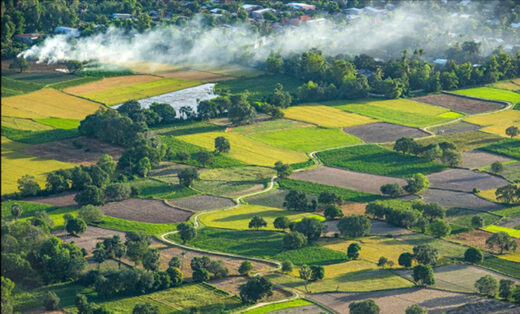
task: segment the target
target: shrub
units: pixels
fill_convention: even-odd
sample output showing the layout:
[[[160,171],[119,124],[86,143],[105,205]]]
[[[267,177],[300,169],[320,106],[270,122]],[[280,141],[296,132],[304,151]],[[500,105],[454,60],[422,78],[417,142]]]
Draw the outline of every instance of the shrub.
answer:
[[[399,256],[398,261],[399,265],[406,267],[411,267],[413,259],[413,255],[410,253],[407,252],[403,253]]]
[[[510,299],[513,295],[513,287],[515,282],[511,280],[507,279],[501,279],[499,283],[499,296],[504,299],[506,300]]]
[[[465,261],[471,263],[478,263],[482,262],[483,258],[483,255],[481,250],[477,248],[471,247],[465,251],[464,258]]]
[[[348,248],[347,251],[347,256],[351,259],[358,259],[359,257],[359,252],[361,249],[361,248],[358,243],[351,243]]]
[[[476,215],[471,218],[471,224],[475,229],[483,227],[484,221],[482,217]]]
[[[504,167],[502,163],[498,161],[496,161],[491,164],[491,171],[495,173],[498,173],[503,171],[504,169]]]
[[[126,184],[114,183],[116,184],[111,184],[106,187],[105,192],[105,197],[107,200],[114,201],[121,201],[129,198],[132,192],[130,187]]]
[[[78,216],[78,217],[84,220],[87,224],[98,223],[102,221],[104,217],[102,210],[98,207],[91,205],[87,205],[79,209]]]
[[[430,231],[433,236],[437,238],[441,238],[446,236],[450,234],[451,230],[449,223],[443,220],[439,219],[437,219],[429,225]]]
[[[248,275],[251,270],[253,270],[253,264],[248,260],[244,261],[243,261],[238,269],[239,274],[244,275]]]
[[[493,277],[489,275],[485,275],[479,279],[475,282],[475,287],[478,291],[480,294],[485,295],[490,297],[494,297],[497,293],[498,289],[498,284],[497,280]]]
[[[415,305],[410,306],[406,309],[405,314],[427,314],[428,312],[428,311],[424,309],[424,308],[417,304],[413,304]]]
[[[407,179],[407,184],[404,188],[404,190],[411,194],[416,194],[426,189],[430,186],[430,183],[427,177],[420,173],[418,173]]]
[[[429,265],[418,265],[413,268],[413,278],[416,283],[416,284],[423,285],[431,285],[435,284],[435,281],[432,267]]]
[[[377,305],[373,300],[369,299],[364,301],[358,302],[352,302],[349,306],[349,308],[350,314],[378,314],[380,313],[380,309]]]
[[[380,188],[381,193],[385,195],[387,195],[391,197],[397,197],[401,195],[402,191],[401,186],[397,183],[387,183],[389,184],[382,185]]]
[[[294,267],[293,263],[290,261],[283,261],[281,271],[285,273],[291,273]]]
[[[58,307],[60,300],[60,298],[54,292],[50,291],[48,292],[47,292],[43,300],[43,304],[46,310],[50,311],[51,310],[56,310]]]
[[[338,217],[343,217],[343,211],[337,206],[333,204],[329,204],[331,205],[328,205],[324,212],[324,215],[327,219],[332,220]]]

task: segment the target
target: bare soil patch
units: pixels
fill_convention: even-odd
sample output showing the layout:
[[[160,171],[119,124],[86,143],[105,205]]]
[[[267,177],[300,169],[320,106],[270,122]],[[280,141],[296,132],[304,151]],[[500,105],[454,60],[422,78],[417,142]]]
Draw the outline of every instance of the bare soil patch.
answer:
[[[97,243],[102,240],[106,238],[111,237],[118,234],[123,242],[125,241],[125,233],[123,232],[106,229],[92,226],[88,226],[87,231],[79,237],[71,236],[65,231],[61,231],[53,232],[53,235],[59,238],[63,241],[69,243],[73,241],[78,246],[81,248],[85,248],[89,253],[93,251]]]
[[[236,204],[231,200],[232,199],[208,195],[197,195],[191,197],[173,200],[169,200],[168,203],[176,207],[177,207],[194,211],[199,211],[220,208],[230,207]]]
[[[436,202],[443,206],[450,207],[458,207],[462,208],[486,211],[491,211],[503,209],[504,207],[503,205],[497,204],[480,198],[470,193],[444,190],[433,189],[429,189],[421,194],[425,202]]]
[[[380,194],[380,187],[385,184],[396,182],[402,186],[406,185],[406,181],[402,179],[356,172],[352,171],[323,166],[312,170],[297,172],[290,177],[294,179],[330,185],[371,193]]]
[[[445,94],[434,94],[436,95],[431,95],[414,98],[411,99],[416,101],[430,104],[440,106],[459,112],[467,114],[473,114],[480,113],[497,110],[501,109],[505,105],[495,102],[481,100],[471,99],[463,97]]]
[[[499,253],[499,250],[497,248],[491,249],[486,245],[486,241],[493,233],[482,230],[474,230],[450,236],[450,240],[462,243],[471,246],[479,248],[483,250],[488,251],[495,253]],[[518,244],[520,247],[520,239],[513,238]]]
[[[431,174],[427,176],[430,181],[432,188],[445,189],[449,190],[471,192],[473,188],[477,188],[480,190],[487,190],[497,188],[508,184],[508,182],[502,178],[486,173],[481,173],[463,169],[450,169],[440,172]]]
[[[481,126],[462,121],[452,123],[440,126],[435,128],[432,128],[429,130],[438,135],[445,135],[479,130]]]
[[[74,139],[69,139],[45,143],[28,146],[21,151],[24,153],[40,157],[45,158],[88,166],[96,163],[102,155],[107,154],[112,156],[117,161],[121,156],[125,148],[105,143],[96,139],[85,137],[79,137]],[[76,142],[76,146],[72,144]]]
[[[127,220],[151,223],[158,223],[165,224],[182,222],[188,220],[192,213],[166,205],[163,201],[150,199],[129,199],[119,202],[111,202],[101,207],[102,210],[106,215]]]
[[[345,128],[343,130],[348,133],[358,137],[364,141],[370,143],[379,143],[392,142],[402,137],[407,137],[418,138],[428,136],[429,134],[419,129],[383,122],[379,123],[374,123],[351,127]]]
[[[24,199],[25,201],[36,202],[50,205],[60,207],[76,207],[78,206],[74,199],[76,192],[66,192],[43,197],[33,197]]]
[[[471,151],[463,152],[462,154],[463,158],[463,162],[461,167],[472,169],[473,168],[478,168],[489,165],[497,161],[502,162],[507,162],[513,159],[500,155],[498,155],[478,150],[473,150]]]

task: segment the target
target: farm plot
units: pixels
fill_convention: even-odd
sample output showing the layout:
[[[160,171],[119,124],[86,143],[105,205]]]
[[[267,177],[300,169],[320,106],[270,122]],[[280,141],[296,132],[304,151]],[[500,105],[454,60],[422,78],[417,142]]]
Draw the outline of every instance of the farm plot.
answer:
[[[494,88],[501,89],[509,90],[511,91],[520,92],[520,84],[515,82],[514,80],[504,80],[506,81],[501,81],[491,84],[490,86]]]
[[[482,131],[502,136],[506,136],[505,131],[508,127],[513,126],[520,127],[520,111],[516,110],[509,110],[505,111],[470,117],[466,118],[465,121],[483,126]]]
[[[88,115],[93,113],[99,109],[102,105],[87,100],[65,94],[57,90],[51,89],[43,89],[38,91],[18,96],[3,98],[2,103],[1,112],[2,116],[12,116],[26,118],[32,118],[53,117],[82,120]]]
[[[1,116],[1,127],[7,127],[13,129],[21,130],[36,131],[49,130],[53,129],[52,127],[42,123],[40,123],[31,119],[21,118],[15,117]]]
[[[476,172],[463,169],[450,169],[437,173],[431,174],[427,176],[430,181],[432,188],[467,192],[471,192],[473,188],[477,188],[480,190],[487,190],[503,186],[508,184],[508,181],[496,176],[485,173]]]
[[[477,247],[483,250],[488,251],[495,253],[499,253],[499,250],[495,247],[496,248],[491,248],[485,243],[488,238],[493,234],[487,231],[481,230],[473,230],[466,232],[450,236],[450,240],[462,243],[469,246]],[[516,239],[518,245],[520,245],[520,239]]]
[[[245,166],[243,167],[236,167],[217,169],[212,169],[204,172],[200,174],[201,180],[211,180],[234,181],[259,181],[268,179],[274,176],[276,173],[272,168],[252,166]]]
[[[55,236],[59,238],[64,242],[69,243],[73,241],[78,246],[87,250],[90,254],[96,246],[97,242],[99,242],[106,238],[111,237],[115,235],[119,235],[122,241],[125,242],[125,233],[123,232],[106,229],[92,226],[88,226],[88,227],[85,233],[81,234],[81,237],[71,236],[66,231],[62,230],[51,233]],[[154,240],[155,244],[158,242]]]
[[[261,314],[265,313],[288,314],[295,314],[299,313],[314,314],[324,313],[323,308],[306,300],[302,299],[296,299],[296,300],[278,303],[263,306],[255,308],[246,312],[248,314]]]
[[[462,259],[467,248],[467,247],[459,244],[446,241],[428,236],[423,234],[417,233],[412,233],[396,236],[395,239],[405,244],[413,246],[424,244],[428,244],[435,248],[439,251],[439,259],[438,264],[442,264],[446,259],[444,258],[453,259]]]
[[[302,105],[290,107],[284,110],[285,116],[286,118],[305,122],[318,125],[318,126],[334,128],[335,127],[348,127],[377,122],[379,121],[356,114],[345,112],[336,108],[322,105],[314,105]]]
[[[304,82],[291,76],[281,75],[265,75],[253,78],[238,79],[220,82],[216,85],[217,89],[230,91],[232,93],[239,93],[247,90],[249,93],[249,101],[265,101],[268,96],[273,92],[278,83],[282,84],[285,91],[292,93],[296,93],[298,88]]]
[[[55,194],[43,197],[35,197],[25,198],[25,201],[35,202],[39,203],[46,204],[58,207],[75,207],[79,205],[73,200],[76,194],[75,192],[62,192],[64,193]]]
[[[199,211],[220,208],[225,208],[233,206],[235,204],[231,199],[209,195],[197,195],[195,196],[169,201],[167,202],[173,206],[194,211]]]
[[[418,142],[423,145],[428,145],[434,143],[439,143],[445,141],[451,142],[455,144],[460,150],[464,151],[468,151],[476,149],[486,145],[492,144],[497,142],[503,139],[496,135],[482,132],[480,131],[467,131],[469,132],[454,133],[456,134],[441,135],[422,139],[418,139]]]
[[[380,193],[380,186],[389,183],[397,183],[402,186],[406,185],[406,181],[399,178],[388,177],[356,172],[323,166],[311,170],[294,173],[290,179],[294,179],[336,186],[344,188],[377,194]]]
[[[478,150],[472,150],[474,151],[463,152],[462,156],[463,160],[461,167],[472,169],[474,168],[478,168],[489,165],[497,161],[502,163],[512,161],[512,159],[502,156],[485,152]]]
[[[510,102],[514,104],[520,101],[520,94],[515,92],[506,90],[487,87],[477,87],[479,88],[474,88],[451,91],[454,93],[468,96],[480,98],[487,99]]]
[[[123,147],[112,145],[93,138],[83,137],[72,139],[67,139],[59,141],[43,143],[29,146],[21,150],[21,152],[37,156],[43,158],[53,159],[65,162],[83,165],[92,165],[96,163],[102,155],[107,154],[112,156],[117,161],[121,156],[124,151]]]
[[[121,202],[111,202],[101,207],[102,210],[106,215],[122,219],[141,222],[164,224],[169,223],[176,223],[188,220],[192,213],[166,205],[163,201],[146,199],[129,199]]]
[[[486,211],[493,211],[503,209],[505,206],[498,204],[485,200],[474,195],[470,193],[445,190],[429,189],[421,193],[425,202],[436,202],[443,206],[450,207],[457,207],[477,210]]]
[[[158,76],[144,75],[129,75],[127,76],[110,77],[94,82],[90,83],[72,87],[64,89],[65,92],[70,94],[83,96],[90,93],[97,92],[124,87],[136,84],[148,82],[158,80],[162,78]]]
[[[160,162],[159,166],[151,170],[148,174],[149,176],[156,177],[160,177],[175,176],[181,171],[188,168],[193,168],[192,166],[170,162]]]
[[[194,81],[211,82],[216,82],[220,81],[231,80],[235,77],[221,75],[216,73],[206,72],[195,70],[185,69],[187,70],[167,71],[160,71],[155,73],[167,78],[173,78],[177,79]]]
[[[239,295],[240,291],[239,287],[247,282],[249,278],[242,276],[237,276],[235,277],[228,277],[211,281],[211,284],[223,290],[228,292],[232,295]],[[282,300],[290,297],[291,293],[280,289],[274,286],[273,291],[273,295],[262,299],[262,302],[272,302]]]
[[[502,226],[492,225],[490,225],[486,227],[483,229],[486,231],[488,231],[493,233],[504,232],[508,234],[512,237],[520,239],[520,230],[515,229]]]
[[[467,98],[448,94],[442,94],[437,94],[413,98],[412,99],[419,102],[426,103],[433,105],[440,106],[450,109],[450,110],[467,114],[474,114],[498,110],[506,106],[501,103],[494,102]]]
[[[520,230],[520,216],[517,216],[513,217],[504,217],[503,219],[496,223],[494,224],[497,226],[505,227],[515,229]]]
[[[429,130],[437,135],[447,135],[465,132],[471,131],[475,131],[480,130],[481,126],[469,123],[463,121],[459,121],[457,122],[448,124],[436,127],[430,128]]]
[[[272,192],[265,193],[245,199],[246,203],[253,205],[257,205],[269,207],[274,207],[284,209],[283,203],[285,202],[285,198],[289,191],[284,189],[280,189]],[[316,198],[316,195],[309,197],[309,195],[306,197],[311,198]]]
[[[304,127],[308,127],[312,125],[300,122],[287,119],[277,119],[275,120],[271,120],[254,123],[248,125],[230,128],[229,131],[238,132],[245,135],[250,134],[254,134],[263,132],[278,131],[295,128]]]
[[[227,197],[233,197],[241,195],[246,194],[257,192],[263,190],[265,186],[265,184],[259,182],[247,181],[221,181],[217,180],[211,181],[204,180],[194,181],[193,188],[204,193],[212,194]]]
[[[516,161],[510,161],[512,162],[503,163],[503,170],[499,173],[500,175],[508,180],[519,183],[520,181],[520,162]],[[482,170],[486,171],[490,171],[491,166],[488,166],[481,169]]]
[[[197,194],[197,192],[189,188],[179,185],[170,184],[163,181],[151,179],[146,179],[142,180],[129,181],[129,185],[137,189],[139,198],[151,198],[161,200],[171,200],[179,198],[188,197]]]
[[[472,217],[477,216],[481,217],[483,220],[483,224],[484,226],[492,224],[496,222],[502,218],[494,213],[489,212],[477,211],[468,209],[452,207],[446,211],[446,217],[447,221],[453,224],[471,229],[473,228],[471,221]]]
[[[407,137],[418,138],[430,135],[429,134],[419,129],[383,122],[379,123],[373,123],[366,125],[344,128],[343,131],[358,137],[364,141],[370,143],[378,143],[393,142],[402,137]]]
[[[520,140],[514,139],[504,139],[500,141],[483,147],[482,146],[482,150],[483,150],[498,154],[503,155],[517,159],[520,159]]]

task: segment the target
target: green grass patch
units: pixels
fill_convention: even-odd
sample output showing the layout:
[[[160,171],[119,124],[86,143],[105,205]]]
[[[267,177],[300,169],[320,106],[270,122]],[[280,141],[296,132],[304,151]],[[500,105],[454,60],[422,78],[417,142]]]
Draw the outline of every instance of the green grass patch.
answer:
[[[520,216],[520,206],[515,206],[517,207],[506,208],[501,210],[495,211],[492,213],[506,217],[511,217]]]
[[[36,144],[54,141],[76,137],[79,135],[77,129],[56,129],[36,131],[24,130],[20,130],[2,126],[1,128],[2,136],[14,141],[23,143],[28,144]]]
[[[158,224],[125,220],[109,216],[104,216],[103,221],[100,223],[96,224],[96,226],[104,228],[116,230],[125,232],[132,231],[136,231],[143,232],[150,235],[157,235],[176,230],[176,225],[172,224]]]
[[[310,302],[302,299],[298,299],[296,300],[290,301],[272,304],[267,305],[250,310],[244,313],[251,314],[258,314],[269,313],[275,311],[292,308],[295,308],[314,304]]]
[[[505,232],[511,236],[511,237],[520,238],[520,230],[499,226],[494,225],[490,225],[486,227],[483,230],[494,233],[503,232]]]
[[[1,123],[2,127],[7,127],[11,129],[21,130],[36,131],[48,130],[52,129],[52,127],[41,123],[29,118],[25,118],[6,116],[1,116]]]
[[[498,154],[518,159],[520,159],[520,140],[516,139],[504,139],[497,142],[483,147],[480,149],[487,151]]]
[[[317,155],[324,164],[327,165],[365,173],[398,177],[409,177],[415,174],[420,173],[427,174],[444,170],[446,166],[433,162],[426,161],[425,159],[392,151],[379,146],[370,144],[366,145],[355,146],[320,152]]]
[[[428,244],[432,246],[438,250],[441,258],[439,259],[438,266],[446,263],[450,263],[454,260],[461,260],[463,257],[467,247],[462,245],[431,237],[423,234],[418,233],[416,234],[412,234],[396,237],[396,239],[400,241],[408,244],[414,246],[424,244]]]
[[[244,193],[241,192],[252,188],[256,185],[262,184],[263,185],[257,189],[259,190],[263,189],[267,183],[267,180],[261,181],[219,181],[221,180],[209,181],[202,180],[198,181],[194,181],[193,188],[199,191],[209,194],[223,196],[237,196]]]
[[[490,225],[502,218],[496,215],[480,211],[476,211],[468,209],[460,208],[449,208],[446,212],[447,220],[451,223],[464,227],[468,228],[472,228],[471,220],[473,216],[478,216],[482,218],[485,226]]]
[[[247,125],[233,128],[233,132],[234,131],[247,135],[248,134],[254,134],[262,132],[277,131],[287,129],[295,128],[305,126],[309,126],[303,123],[291,120],[285,119],[274,119],[276,120],[271,120],[260,122],[254,123]]]
[[[477,87],[479,88],[474,88],[458,90],[451,92],[458,94],[474,97],[493,100],[506,101],[510,102],[514,104],[520,102],[520,94],[515,92],[506,90],[487,87]]]
[[[479,131],[467,131],[469,132],[464,132],[446,135],[440,135],[433,137],[422,139],[417,139],[418,142],[423,145],[428,145],[434,143],[439,143],[445,141],[451,142],[455,144],[460,150],[465,151],[469,151],[487,145],[495,143],[501,140],[503,138],[494,134],[486,133]]]
[[[48,87],[60,90],[63,90],[72,87],[89,83],[100,80],[104,77],[98,76],[84,76],[86,77],[81,77],[66,81],[50,84]]]
[[[25,218],[34,216],[34,214],[38,212],[43,211],[49,212],[57,208],[57,207],[51,205],[33,202],[8,200],[9,201],[1,201],[1,220],[9,220],[13,219],[12,215],[10,210],[12,205],[16,203],[17,204],[21,205],[23,209],[22,213],[19,218]]]
[[[89,290],[79,284],[69,283],[62,283],[29,290],[22,290],[17,285],[13,291],[13,304],[15,312],[27,312],[30,310],[34,310],[43,307],[43,300],[47,291],[51,291],[57,294],[60,299],[59,308],[67,308],[74,307],[74,301],[76,294],[81,293],[89,292]]]
[[[76,75],[54,72],[22,72],[22,73],[10,71],[2,71],[2,76],[6,76],[11,79],[21,82],[35,83],[43,86],[76,79],[80,77]]]
[[[162,135],[178,136],[185,135],[200,133],[209,132],[221,131],[225,130],[225,127],[216,125],[205,121],[199,122],[185,121],[180,122],[155,128],[154,129],[155,133]]]
[[[143,198],[150,198],[162,200],[166,200],[182,198],[190,196],[197,194],[197,192],[193,190],[180,185],[176,185],[170,184],[157,180],[149,179],[144,179],[146,180],[141,180],[129,182],[129,185],[137,188],[138,192],[138,197]]]
[[[520,278],[520,263],[499,258],[495,256],[490,256],[485,258],[483,262],[480,265],[484,267],[498,272],[503,274],[517,278]]]
[[[1,78],[2,89],[1,90],[1,97],[7,97],[19,95],[35,91],[44,88],[42,84],[32,82],[20,81],[3,76]]]
[[[272,258],[282,261],[289,260],[296,265],[328,265],[340,263],[348,261],[348,257],[345,253],[318,246],[307,246],[300,249],[294,250],[288,250],[278,254]]]
[[[300,169],[306,168],[315,165],[315,163],[313,159],[310,159],[304,162],[290,164],[291,169],[295,170]]]
[[[80,120],[73,119],[57,118],[36,118],[38,119],[33,119],[36,121],[52,127],[58,129],[64,129],[68,130],[72,129],[76,129],[78,128],[80,124]]]
[[[200,174],[200,180],[209,180],[232,181],[259,181],[267,179],[272,177],[277,173],[272,168],[256,166],[246,166],[242,167],[238,167],[226,168],[214,169],[206,171]]]

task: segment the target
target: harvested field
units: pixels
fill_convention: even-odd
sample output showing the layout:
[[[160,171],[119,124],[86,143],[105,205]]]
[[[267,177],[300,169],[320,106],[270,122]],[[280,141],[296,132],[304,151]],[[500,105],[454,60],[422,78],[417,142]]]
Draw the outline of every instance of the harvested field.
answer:
[[[504,80],[506,81],[501,81],[491,84],[490,86],[494,88],[503,89],[509,90],[517,92],[520,92],[520,84],[515,82],[514,80]],[[516,79],[517,82],[520,81],[520,80]]]
[[[256,192],[260,191],[264,189],[265,185],[257,182],[245,181],[246,182],[238,181],[209,181],[201,180],[197,181],[193,184],[193,188],[204,193],[213,194],[228,197],[232,197]]]
[[[191,197],[168,201],[168,203],[176,207],[177,207],[194,211],[199,211],[213,209],[230,207],[236,204],[231,200],[232,199],[208,195],[197,195]]]
[[[239,286],[248,282],[248,278],[243,276],[235,276],[233,277],[228,277],[211,281],[209,282],[213,285],[223,290],[228,291],[232,295],[239,295],[240,293]],[[291,296],[291,293],[285,291],[275,287],[273,289],[273,295],[269,297],[262,299],[262,302],[271,302],[285,299]]]
[[[443,206],[450,207],[459,207],[463,208],[487,211],[491,211],[503,209],[504,207],[503,205],[497,204],[480,198],[470,193],[464,192],[460,192],[444,190],[433,189],[429,189],[421,193],[425,202],[436,202]]]
[[[481,126],[469,123],[463,121],[459,121],[459,122],[452,123],[429,129],[429,130],[437,135],[446,135],[459,133],[478,130],[482,127]]]
[[[64,90],[67,93],[77,95],[82,95],[94,92],[98,92],[114,88],[118,88],[146,82],[162,79],[158,76],[144,75],[129,75],[127,76],[123,76],[104,78],[103,80],[68,88]]]
[[[520,110],[508,110],[496,113],[492,113],[483,115],[475,116],[466,118],[465,121],[483,126],[482,131],[495,134],[502,136],[508,137],[505,133],[506,128],[513,126],[520,127]],[[518,95],[520,99],[520,94],[518,94]]]
[[[411,288],[387,290],[383,291],[364,292],[358,293],[327,293],[311,295],[306,296],[310,299],[323,304],[331,308],[339,313],[349,314],[348,307],[350,303],[371,299],[381,308],[381,312],[387,314],[401,314],[405,312],[406,308],[414,304],[418,304],[425,309],[431,314],[438,314],[455,309],[466,304],[478,302],[487,305],[486,310],[482,309],[476,312],[470,313],[492,313],[514,307],[512,304],[498,301],[489,301],[477,295],[442,291],[433,289],[427,289],[415,287]]]
[[[461,112],[467,114],[474,114],[498,110],[504,107],[504,104],[489,101],[472,99],[467,98],[453,95],[445,94],[442,93],[440,94],[431,95],[414,98],[411,98],[416,101],[444,107],[457,112]]]
[[[162,201],[150,199],[130,199],[120,202],[112,202],[100,207],[106,215],[118,218],[134,221],[165,224],[170,223],[176,223],[188,220],[192,213],[169,206]]]
[[[463,160],[461,167],[472,169],[474,168],[478,168],[489,165],[497,161],[502,162],[506,162],[514,160],[503,156],[485,152],[477,150],[472,150],[474,151],[463,152],[462,156]]]
[[[235,79],[231,76],[226,76],[218,74],[213,73],[194,70],[179,70],[181,71],[165,72],[157,72],[162,76],[168,78],[173,78],[185,80],[191,80],[207,82],[214,82]]]
[[[53,129],[52,127],[42,123],[30,119],[14,117],[2,116],[1,119],[1,126],[10,128],[14,129],[23,130],[36,131],[49,130]]]
[[[397,182],[402,186],[406,185],[406,181],[404,179],[382,176],[363,173],[323,166],[311,170],[294,173],[290,178],[300,180],[336,186],[353,190],[356,190],[371,193],[380,194],[380,187],[385,184]]]
[[[83,137],[72,139],[68,139],[52,142],[50,142],[29,146],[20,151],[43,158],[53,159],[55,160],[88,166],[96,163],[102,155],[107,154],[112,156],[117,161],[121,156],[125,149],[122,147],[109,144],[93,138]],[[78,148],[80,144],[82,148]]]
[[[353,113],[348,113],[333,107],[318,105],[303,105],[299,106],[293,106],[284,110],[285,116],[287,118],[314,124],[325,127],[348,127],[377,122],[376,120]]]
[[[471,192],[473,188],[477,188],[480,190],[487,190],[500,187],[508,184],[508,181],[496,176],[485,173],[481,173],[463,169],[450,169],[437,173],[431,174],[427,176],[430,181],[432,188],[451,190],[458,191]]]
[[[499,253],[499,251],[496,247],[492,249],[490,249],[485,242],[493,234],[487,231],[481,230],[473,230],[466,232],[450,236],[450,240],[462,243],[466,245],[476,247],[488,251],[495,253]],[[516,240],[520,247],[520,239],[515,239]]]
[[[69,235],[66,231],[53,232],[53,235],[59,238],[68,243],[74,241],[80,248],[84,248],[90,253],[96,246],[97,242],[99,242],[106,238],[111,237],[118,234],[123,242],[125,241],[125,233],[123,232],[106,229],[92,226],[88,226],[87,231],[80,236],[82,237],[77,237]]]
[[[24,201],[36,202],[50,205],[58,207],[74,207],[78,206],[74,199],[76,192],[62,192],[64,193],[55,194],[43,197],[33,197],[24,199]]]
[[[343,131],[356,136],[368,143],[379,143],[392,142],[402,137],[407,137],[418,138],[430,135],[429,134],[419,129],[383,122],[379,123],[374,123],[366,125],[356,126],[342,129]]]

